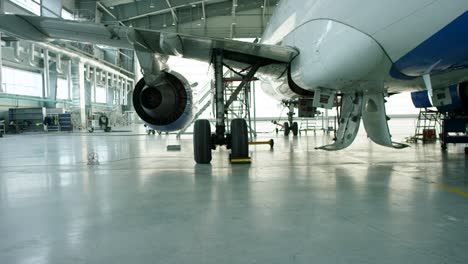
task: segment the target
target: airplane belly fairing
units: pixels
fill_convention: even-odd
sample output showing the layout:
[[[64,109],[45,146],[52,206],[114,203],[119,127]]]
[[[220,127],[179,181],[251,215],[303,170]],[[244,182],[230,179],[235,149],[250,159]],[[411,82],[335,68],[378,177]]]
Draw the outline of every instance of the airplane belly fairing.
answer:
[[[291,78],[296,84],[304,89],[312,91],[318,88],[334,89],[340,91],[378,89],[383,89],[384,82],[388,74],[387,73],[391,66],[391,62],[382,48],[375,40],[360,31],[341,23],[330,20],[315,20],[303,24],[286,37],[283,41],[284,45],[288,45],[298,48],[301,52],[291,63]]]

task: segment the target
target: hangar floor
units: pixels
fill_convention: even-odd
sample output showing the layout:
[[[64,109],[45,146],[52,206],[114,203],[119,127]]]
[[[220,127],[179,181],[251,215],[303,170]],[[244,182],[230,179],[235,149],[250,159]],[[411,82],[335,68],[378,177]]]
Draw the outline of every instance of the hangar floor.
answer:
[[[416,145],[406,150],[392,150],[373,145],[362,134],[350,149],[332,153],[313,150],[331,138],[319,134],[287,139],[277,135],[274,152],[263,146],[252,147],[253,165],[228,165],[226,151],[215,153],[212,165],[196,166],[192,159],[191,139],[182,139],[182,152],[166,152],[166,143],[175,141],[174,137],[94,133],[90,134],[28,135],[10,136],[0,140],[0,263],[272,263],[468,263],[468,190],[467,159],[463,153],[463,146],[450,146],[448,153],[441,153],[438,144]],[[87,166],[87,153],[97,152],[102,163],[98,166]],[[411,134],[396,124],[395,139],[401,139]]]

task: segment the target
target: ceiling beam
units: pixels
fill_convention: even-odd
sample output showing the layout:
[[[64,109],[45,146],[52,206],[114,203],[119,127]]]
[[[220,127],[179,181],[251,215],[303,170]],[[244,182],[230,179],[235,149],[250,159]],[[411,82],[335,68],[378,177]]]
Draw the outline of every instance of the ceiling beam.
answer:
[[[169,0],[166,0],[166,2],[172,15],[173,19],[173,24],[174,24],[178,23],[178,19],[176,14],[175,11],[175,10],[172,6]]]

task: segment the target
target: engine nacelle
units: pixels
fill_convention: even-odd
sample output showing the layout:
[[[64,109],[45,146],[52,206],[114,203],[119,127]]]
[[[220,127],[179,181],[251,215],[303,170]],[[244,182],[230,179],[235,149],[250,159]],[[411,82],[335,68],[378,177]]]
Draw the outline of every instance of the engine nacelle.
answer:
[[[441,112],[446,112],[463,111],[468,110],[468,82],[467,82],[456,85],[453,85],[443,89],[434,89],[432,98],[429,98],[428,91],[424,91],[414,92],[411,94],[413,103],[416,108],[426,108],[434,106]]]
[[[168,132],[175,131],[182,129],[193,119],[193,99],[191,86],[187,80],[181,75],[176,72],[163,72],[152,85],[147,85],[146,81],[142,78],[135,87],[133,95],[133,102],[136,112],[143,121],[151,128],[158,131]]]

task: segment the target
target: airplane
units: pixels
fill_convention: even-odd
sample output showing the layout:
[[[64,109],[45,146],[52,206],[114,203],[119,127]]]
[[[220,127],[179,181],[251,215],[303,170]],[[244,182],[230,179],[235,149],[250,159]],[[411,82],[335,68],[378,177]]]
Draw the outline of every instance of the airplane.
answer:
[[[226,145],[231,151],[232,158],[248,158],[247,128],[245,120],[239,119],[232,120],[230,133],[226,133],[225,110],[232,100],[225,101],[222,81],[224,64],[241,70],[243,80],[238,89],[243,88],[248,80],[255,76],[261,80],[265,92],[280,100],[305,97],[313,98],[314,107],[332,108],[338,93],[341,97],[339,126],[335,143],[318,148],[330,151],[345,149],[354,141],[362,121],[369,138],[377,144],[393,148],[403,148],[407,146],[392,141],[385,108],[385,97],[390,94],[408,91],[426,91],[426,95],[434,106],[448,106],[454,103],[453,90],[466,109],[468,105],[468,0],[414,0],[410,1],[396,0],[281,0],[260,42],[251,43],[106,24],[84,23],[44,17],[17,15],[0,15],[0,31],[19,38],[40,42],[50,42],[56,40],[76,41],[135,50],[143,71],[143,78],[136,84],[133,95],[133,101],[136,112],[147,125],[159,131],[172,131],[181,129],[193,119],[193,101],[190,84],[185,77],[169,69],[167,62],[169,55],[213,63],[214,70],[216,115],[216,131],[212,134],[208,120],[196,120],[194,127],[194,156],[197,163],[204,164],[212,162],[211,150],[218,145]]]

